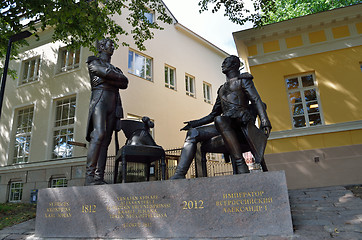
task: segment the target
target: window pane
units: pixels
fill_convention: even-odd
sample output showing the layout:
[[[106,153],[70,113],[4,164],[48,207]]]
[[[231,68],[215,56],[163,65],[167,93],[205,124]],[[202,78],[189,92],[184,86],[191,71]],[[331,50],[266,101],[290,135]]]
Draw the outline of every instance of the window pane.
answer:
[[[165,66],[165,83],[169,83],[168,78],[168,67]]]
[[[307,102],[317,100],[316,91],[315,89],[309,89],[311,90],[304,91],[305,98],[305,102],[306,100]]]
[[[28,78],[29,64],[31,63],[27,62],[24,64],[23,77],[23,79],[27,79]]]
[[[307,103],[307,107],[308,113],[315,113],[319,112],[319,108],[318,103],[316,100],[315,102],[311,102]]]
[[[129,51],[128,60],[128,68],[132,73],[133,67],[133,52],[131,51]]]
[[[301,94],[298,90],[298,92],[289,93],[289,97],[291,104],[299,103],[302,102],[301,95]]]
[[[153,13],[146,13],[148,12],[144,13],[144,15],[149,23],[153,23],[154,22]]]
[[[34,75],[36,61],[35,60],[31,60],[30,63],[30,69],[29,76],[27,77],[32,78]]]
[[[40,57],[39,59],[38,57],[37,61],[36,65],[37,63],[35,75],[37,78],[39,75],[40,61]]]
[[[79,64],[80,60],[80,49],[77,49],[75,55],[75,64]]]
[[[185,84],[186,90],[188,93],[189,89],[189,85],[188,76],[185,76]]]
[[[66,66],[66,58],[67,52],[64,48],[62,51],[61,49],[60,60],[60,64],[62,68]]]
[[[152,70],[151,59],[147,59],[146,57],[146,78],[147,80],[151,80],[152,72],[151,72]]]
[[[174,69],[171,69],[170,67],[170,85],[174,86]]]
[[[313,114],[309,115],[309,122],[310,126],[319,125],[321,124],[321,118],[319,113],[315,114]]]
[[[190,92],[193,93],[194,93],[194,83],[193,78],[190,77]]]
[[[305,114],[304,113],[303,105],[301,104],[297,104],[293,106],[292,107],[292,111],[294,116],[301,115]]]
[[[305,127],[306,126],[306,122],[304,116],[300,116],[298,117],[293,117],[293,124],[295,128],[301,127]]]
[[[287,86],[288,90],[293,89],[299,88],[298,87],[298,78],[293,78],[289,79],[286,79]]]
[[[302,81],[303,87],[313,86],[314,84],[313,75],[309,75],[301,77]]]

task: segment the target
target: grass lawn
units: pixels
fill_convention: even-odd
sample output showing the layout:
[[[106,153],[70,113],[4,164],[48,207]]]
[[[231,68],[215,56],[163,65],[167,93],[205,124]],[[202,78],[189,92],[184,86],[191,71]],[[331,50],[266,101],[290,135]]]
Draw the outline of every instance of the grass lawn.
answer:
[[[35,218],[36,214],[36,204],[13,203],[12,203],[0,203],[0,230],[6,227],[23,222],[32,218]]]

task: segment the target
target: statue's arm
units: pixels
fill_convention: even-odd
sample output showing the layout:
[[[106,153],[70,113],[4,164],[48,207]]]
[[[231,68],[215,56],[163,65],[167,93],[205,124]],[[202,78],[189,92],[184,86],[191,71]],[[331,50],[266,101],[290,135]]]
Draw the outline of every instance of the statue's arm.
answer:
[[[191,128],[193,128],[208,124],[213,122],[215,117],[219,115],[221,115],[222,111],[221,106],[221,101],[219,97],[220,96],[218,96],[211,112],[211,113],[204,117],[197,120],[193,120],[185,122],[183,122],[187,125],[185,126],[180,130],[188,130]]]
[[[115,87],[122,89],[126,89],[128,86],[128,79],[119,68],[116,68],[108,67],[100,62],[97,58],[93,57],[93,58],[89,57],[87,63],[88,61],[88,67],[89,71],[93,72],[94,74],[95,75],[101,78],[108,83],[114,86]]]
[[[254,85],[252,78],[242,78],[244,89],[249,99],[254,106],[258,116],[259,116],[261,123],[260,128],[264,130],[267,136],[269,136],[271,128],[271,124],[268,117],[265,106],[261,100],[261,99]]]

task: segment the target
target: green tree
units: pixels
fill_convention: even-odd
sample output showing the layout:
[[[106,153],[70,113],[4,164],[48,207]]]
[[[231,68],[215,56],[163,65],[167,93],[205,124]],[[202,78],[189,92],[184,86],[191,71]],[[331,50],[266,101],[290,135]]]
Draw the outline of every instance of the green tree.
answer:
[[[54,0],[2,0],[0,7],[1,16],[0,21],[0,58],[2,61],[5,57],[7,47],[8,39],[13,35],[27,29],[36,36],[48,27],[54,28],[53,40],[65,42],[75,48],[80,46],[87,47],[95,51],[94,45],[95,41],[107,37],[118,42],[119,35],[132,35],[134,42],[140,50],[145,50],[144,42],[149,39],[153,38],[152,30],[163,29],[156,21],[148,21],[145,15],[147,13],[157,13],[157,19],[162,22],[171,23],[172,19],[167,13],[165,8],[161,0]],[[129,11],[127,18],[127,24],[132,26],[131,32],[126,32],[122,26],[113,20],[112,16],[117,14],[121,15],[126,7]],[[16,56],[18,48],[26,43],[26,40],[13,43],[12,56]],[[128,43],[122,42],[123,46]]]
[[[244,6],[246,1],[240,0],[199,0],[200,12],[207,11],[211,5],[211,12],[216,12],[223,8],[224,12],[224,15],[228,17],[231,21],[242,25],[248,22],[253,22],[254,27],[258,27],[273,23],[282,21],[306,15],[320,12],[356,4],[362,3],[362,0],[248,0],[253,4],[253,9],[248,9]]]

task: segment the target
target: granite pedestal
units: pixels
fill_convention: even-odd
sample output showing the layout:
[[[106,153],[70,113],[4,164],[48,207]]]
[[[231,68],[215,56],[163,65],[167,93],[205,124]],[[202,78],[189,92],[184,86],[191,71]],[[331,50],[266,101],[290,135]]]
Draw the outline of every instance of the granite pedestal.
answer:
[[[223,237],[232,237],[272,235],[289,235],[293,233],[291,218],[291,214],[284,171],[273,172],[258,173],[207,178],[176,180],[79,187],[57,188],[39,190],[36,224],[36,235],[40,237],[107,238],[145,238],[152,237],[156,238]]]

